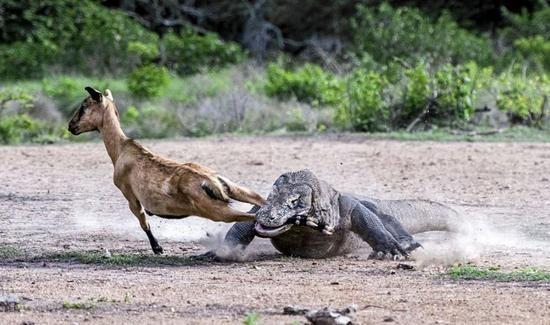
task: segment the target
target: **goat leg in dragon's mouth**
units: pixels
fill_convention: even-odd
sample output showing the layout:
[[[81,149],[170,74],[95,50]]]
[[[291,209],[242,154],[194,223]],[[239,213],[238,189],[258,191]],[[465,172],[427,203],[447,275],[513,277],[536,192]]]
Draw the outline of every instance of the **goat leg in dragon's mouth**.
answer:
[[[255,225],[255,230],[258,236],[271,238],[272,237],[277,236],[289,230],[292,226],[297,225],[306,226],[320,231],[327,235],[332,235],[333,229],[330,227],[322,223],[318,223],[314,218],[307,215],[298,215],[288,219],[283,225],[274,227],[270,226],[263,225],[257,221]]]

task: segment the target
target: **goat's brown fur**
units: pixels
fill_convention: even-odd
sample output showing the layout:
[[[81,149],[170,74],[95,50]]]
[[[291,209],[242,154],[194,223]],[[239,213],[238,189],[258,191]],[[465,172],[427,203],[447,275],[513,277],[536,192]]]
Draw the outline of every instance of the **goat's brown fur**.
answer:
[[[162,253],[162,249],[152,234],[144,212],[168,218],[181,218],[192,215],[203,217],[215,221],[229,222],[253,220],[255,215],[235,210],[229,206],[229,200],[232,199],[257,205],[262,205],[266,202],[260,195],[246,188],[239,186],[205,167],[195,163],[179,163],[154,154],[132,139],[126,137],[120,126],[117,109],[110,91],[106,90],[105,95],[89,86],[85,89],[91,94],[84,101],[69,123],[69,131],[75,135],[91,131],[98,130],[102,135],[105,146],[114,166],[113,181],[128,201],[130,210],[138,219],[142,228],[146,232],[155,253]]]

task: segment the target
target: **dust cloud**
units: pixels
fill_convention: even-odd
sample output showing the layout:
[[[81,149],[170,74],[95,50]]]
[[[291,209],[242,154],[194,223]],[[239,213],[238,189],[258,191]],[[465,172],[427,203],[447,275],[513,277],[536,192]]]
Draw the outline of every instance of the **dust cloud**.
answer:
[[[488,254],[503,254],[510,255],[516,253],[531,255],[538,253],[544,258],[544,252],[550,248],[550,243],[533,238],[513,228],[508,228],[489,222],[487,215],[479,212],[465,212],[460,212],[461,225],[454,233],[443,232],[426,233],[415,235],[424,246],[411,253],[413,258],[420,267],[431,265],[448,265],[471,262],[478,263],[483,261]]]

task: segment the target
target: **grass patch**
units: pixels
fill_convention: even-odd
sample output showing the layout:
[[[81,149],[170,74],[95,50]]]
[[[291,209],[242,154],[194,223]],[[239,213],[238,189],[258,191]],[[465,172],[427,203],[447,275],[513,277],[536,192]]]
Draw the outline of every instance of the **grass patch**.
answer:
[[[260,324],[260,317],[258,313],[254,312],[250,313],[247,313],[245,318],[243,322],[244,325],[255,325]]]
[[[505,282],[536,281],[550,281],[550,272],[542,271],[532,268],[528,268],[517,270],[518,271],[506,272],[502,271],[497,268],[480,268],[476,266],[468,265],[463,265],[459,266],[453,266],[447,273],[453,280],[489,280]]]
[[[22,251],[17,248],[12,246],[6,245],[0,245],[0,258],[12,258],[17,257],[22,255]]]
[[[85,310],[92,309],[96,306],[94,304],[82,302],[78,302],[64,301],[63,303],[63,307],[64,309],[73,310]]]
[[[197,261],[188,257],[172,256],[161,256],[144,254],[118,253],[114,253],[110,256],[106,256],[105,253],[98,251],[93,251],[77,252],[73,251],[69,252],[56,253],[38,257],[34,260],[39,261],[62,262],[67,262],[85,264],[89,264],[115,266],[157,266],[161,265],[166,266],[176,266],[200,264],[200,261]]]

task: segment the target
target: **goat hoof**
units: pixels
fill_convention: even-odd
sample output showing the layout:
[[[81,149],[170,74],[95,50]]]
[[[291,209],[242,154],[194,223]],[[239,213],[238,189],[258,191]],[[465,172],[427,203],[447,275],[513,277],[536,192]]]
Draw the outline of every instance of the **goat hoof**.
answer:
[[[164,253],[163,248],[161,246],[157,246],[152,248],[155,255],[159,255]]]

